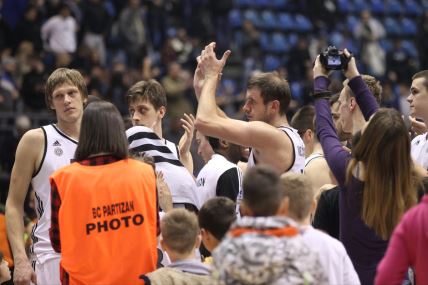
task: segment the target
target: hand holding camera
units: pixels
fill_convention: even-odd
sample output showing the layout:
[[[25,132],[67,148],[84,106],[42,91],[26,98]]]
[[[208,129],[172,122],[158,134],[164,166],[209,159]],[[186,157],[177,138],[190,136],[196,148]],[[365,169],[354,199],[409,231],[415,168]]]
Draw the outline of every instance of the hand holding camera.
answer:
[[[349,79],[359,75],[358,70],[356,66],[355,59],[352,55],[347,49],[341,50],[337,49],[335,46],[329,46],[324,52],[320,53],[319,58],[320,63],[327,71],[334,70],[343,70],[345,76]]]

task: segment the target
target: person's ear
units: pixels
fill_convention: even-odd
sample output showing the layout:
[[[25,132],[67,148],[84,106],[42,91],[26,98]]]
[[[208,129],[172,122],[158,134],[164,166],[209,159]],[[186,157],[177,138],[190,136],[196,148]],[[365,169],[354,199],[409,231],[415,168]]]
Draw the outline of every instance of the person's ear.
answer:
[[[195,244],[195,248],[199,248],[201,246],[202,236],[201,238],[201,234],[200,232],[197,236]]]
[[[356,106],[357,106],[356,99],[353,97],[350,98],[350,103],[349,105],[350,111],[354,111]]]
[[[281,202],[277,211],[277,216],[288,216],[289,210],[289,197],[284,197]]]
[[[317,207],[317,202],[315,198],[312,200],[310,211],[311,215],[314,215]]]
[[[163,251],[166,251],[167,246],[164,241],[162,237],[160,240],[161,249],[162,247]]]
[[[244,201],[242,201],[240,205],[240,208],[241,216],[254,216],[254,214],[252,210],[248,207]]]
[[[229,143],[227,141],[219,139],[221,140],[219,140],[220,148],[224,149],[228,149],[229,147]]]
[[[166,113],[166,108],[165,106],[161,106],[158,111],[159,113],[160,119],[163,119]]]
[[[303,136],[303,140],[305,144],[309,143],[313,141],[314,133],[311,129],[307,129],[304,133]]]
[[[271,101],[271,110],[275,112],[279,112],[280,108],[280,104],[279,100],[275,100]]]

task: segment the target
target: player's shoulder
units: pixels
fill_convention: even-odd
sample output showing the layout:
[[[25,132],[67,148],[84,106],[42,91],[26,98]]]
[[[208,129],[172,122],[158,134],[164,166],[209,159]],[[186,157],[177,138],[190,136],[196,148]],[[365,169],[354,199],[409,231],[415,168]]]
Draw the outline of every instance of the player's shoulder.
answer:
[[[32,129],[28,131],[22,136],[21,141],[22,143],[29,144],[34,144],[32,147],[42,145],[39,143],[43,143],[45,139],[45,134],[42,128],[35,128],[37,129]]]

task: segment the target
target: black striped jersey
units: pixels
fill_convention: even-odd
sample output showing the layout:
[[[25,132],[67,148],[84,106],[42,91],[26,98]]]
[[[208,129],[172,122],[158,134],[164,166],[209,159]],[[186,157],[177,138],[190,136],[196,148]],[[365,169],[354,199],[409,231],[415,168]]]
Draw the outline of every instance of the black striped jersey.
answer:
[[[294,159],[293,162],[288,170],[284,171],[285,172],[303,173],[304,168],[305,164],[305,147],[303,142],[301,138],[296,129],[286,126],[281,126],[277,128],[281,130],[290,138],[293,148],[293,155]],[[251,150],[248,160],[247,167],[251,167],[256,166],[257,162],[254,156],[254,152],[255,151]]]
[[[71,138],[59,130],[56,125],[53,124],[41,127],[43,131],[45,139],[45,144],[43,157],[39,168],[32,179],[31,184],[35,192],[36,202],[36,209],[38,220],[32,231],[31,236],[33,244],[30,250],[35,258],[41,263],[53,257],[58,257],[58,254],[54,252],[50,242],[49,231],[51,223],[51,188],[49,178],[56,170],[71,163],[74,157],[74,154],[77,147],[77,141]]]
[[[199,209],[199,201],[196,192],[196,185],[193,177],[180,161],[178,157],[177,148],[173,143],[160,138],[154,133],[152,129],[142,126],[134,126],[127,130],[126,133],[128,139],[130,151],[134,153],[142,153],[153,158],[156,166],[156,171],[161,171],[172,195],[172,199],[174,204],[186,203],[194,205]]]

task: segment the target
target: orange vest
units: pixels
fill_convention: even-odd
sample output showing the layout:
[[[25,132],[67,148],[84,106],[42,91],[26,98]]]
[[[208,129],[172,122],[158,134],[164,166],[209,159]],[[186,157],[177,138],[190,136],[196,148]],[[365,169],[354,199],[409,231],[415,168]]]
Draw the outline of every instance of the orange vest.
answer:
[[[4,258],[8,263],[10,268],[14,265],[12,256],[10,248],[6,230],[6,223],[5,216],[4,214],[0,214],[0,250],[2,251]]]
[[[157,200],[157,193],[153,168],[147,164],[131,159],[127,159],[108,164],[95,166],[85,166],[78,163],[74,163],[55,172],[50,178],[56,183],[61,200],[58,219],[60,231],[61,251],[61,267],[68,273],[70,284],[143,284],[138,276],[155,270],[157,258],[157,219],[158,215]]]

